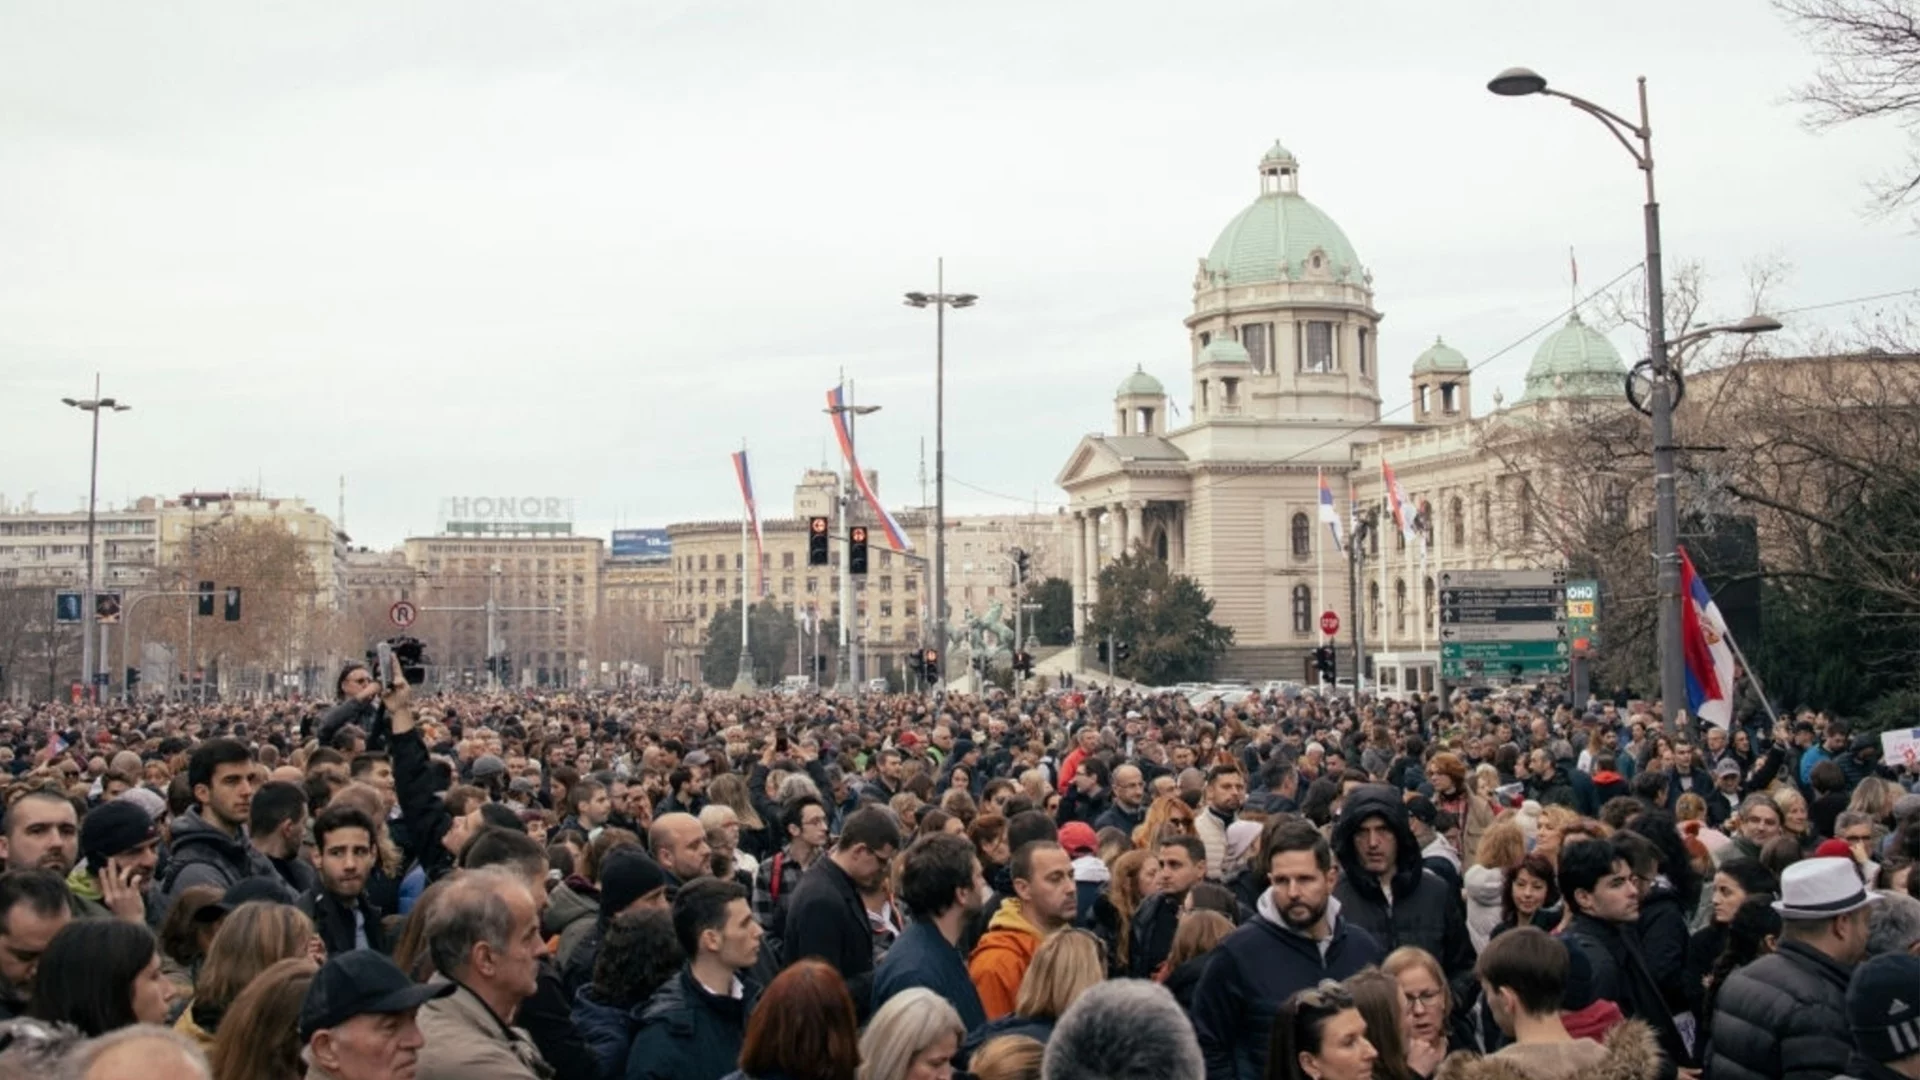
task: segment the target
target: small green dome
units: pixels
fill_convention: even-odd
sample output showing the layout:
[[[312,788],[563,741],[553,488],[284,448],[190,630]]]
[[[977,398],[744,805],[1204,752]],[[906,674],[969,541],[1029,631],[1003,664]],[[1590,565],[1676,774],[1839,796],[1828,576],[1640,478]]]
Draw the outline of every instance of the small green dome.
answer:
[[[1165,396],[1164,386],[1156,378],[1137,367],[1136,371],[1125,378],[1116,391],[1116,397],[1135,396]]]
[[[1212,341],[1200,351],[1200,363],[1232,364],[1251,365],[1251,358],[1247,351],[1239,342],[1223,336]]]
[[[1621,397],[1624,393],[1625,366],[1619,353],[1604,336],[1585,325],[1576,312],[1569,317],[1567,324],[1544,340],[1536,351],[1527,373],[1523,401],[1574,398]]]
[[[1436,336],[1435,343],[1418,356],[1413,366],[1412,375],[1417,376],[1433,373],[1468,373],[1471,367],[1470,362],[1462,353],[1446,345],[1440,337]]]
[[[1204,267],[1215,285],[1237,285],[1299,279],[1316,251],[1322,252],[1334,280],[1365,283],[1367,274],[1351,244],[1338,225],[1298,193],[1298,160],[1278,141],[1260,160],[1261,194],[1225,227],[1210,250]]]

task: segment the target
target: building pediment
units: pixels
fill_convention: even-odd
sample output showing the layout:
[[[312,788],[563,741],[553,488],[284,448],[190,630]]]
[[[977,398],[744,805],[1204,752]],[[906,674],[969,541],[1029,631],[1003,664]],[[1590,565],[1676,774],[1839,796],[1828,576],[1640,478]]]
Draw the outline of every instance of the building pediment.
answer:
[[[1083,438],[1056,479],[1056,485],[1069,490],[1088,481],[1145,467],[1183,466],[1187,461],[1187,454],[1166,439],[1158,436],[1106,436],[1092,435]]]

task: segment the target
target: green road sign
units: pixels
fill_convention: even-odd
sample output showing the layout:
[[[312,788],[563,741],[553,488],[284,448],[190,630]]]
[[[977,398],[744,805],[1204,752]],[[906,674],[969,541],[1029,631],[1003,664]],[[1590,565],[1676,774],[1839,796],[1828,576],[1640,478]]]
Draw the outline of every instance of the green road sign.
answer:
[[[1540,661],[1565,658],[1570,655],[1570,647],[1566,641],[1451,642],[1442,642],[1441,655],[1443,660],[1478,660],[1495,665],[1517,662]]]
[[[1441,674],[1443,679],[1451,681],[1477,678],[1506,679],[1514,676],[1514,666],[1519,666],[1520,676],[1565,675],[1571,670],[1567,659],[1515,661],[1500,664],[1493,661],[1454,659],[1443,659],[1441,663]]]

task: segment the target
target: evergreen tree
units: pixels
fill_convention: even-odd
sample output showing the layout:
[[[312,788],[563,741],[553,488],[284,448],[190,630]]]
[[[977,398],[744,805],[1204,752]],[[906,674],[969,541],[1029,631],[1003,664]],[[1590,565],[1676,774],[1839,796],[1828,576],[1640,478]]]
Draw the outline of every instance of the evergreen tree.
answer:
[[[1127,647],[1128,658],[1115,661],[1114,670],[1120,677],[1153,686],[1205,679],[1233,641],[1233,630],[1211,620],[1214,603],[1191,577],[1173,575],[1164,561],[1142,549],[1130,552],[1101,570],[1098,580],[1098,599],[1090,614],[1086,636],[1096,641],[1108,638]]]

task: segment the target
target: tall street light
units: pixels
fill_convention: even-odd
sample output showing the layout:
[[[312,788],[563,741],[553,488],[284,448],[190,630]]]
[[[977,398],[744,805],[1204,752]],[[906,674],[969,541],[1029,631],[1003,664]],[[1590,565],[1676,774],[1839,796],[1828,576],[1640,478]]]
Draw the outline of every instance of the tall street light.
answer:
[[[1681,373],[1670,361],[1670,348],[1666,337],[1659,211],[1654,182],[1654,164],[1645,77],[1638,78],[1638,123],[1582,98],[1549,88],[1546,78],[1526,67],[1505,69],[1486,84],[1490,93],[1511,97],[1537,95],[1559,98],[1600,121],[1628,152],[1644,175],[1646,198],[1643,213],[1648,330],[1648,358],[1629,375],[1629,400],[1651,418],[1655,483],[1655,544],[1659,658],[1663,728],[1673,735],[1678,713],[1687,703],[1681,624],[1680,564],[1678,554],[1673,411],[1683,391]],[[1753,334],[1778,329],[1780,324],[1761,315],[1733,324],[1689,333],[1674,345],[1690,343],[1717,333]],[[1637,391],[1635,381],[1646,383],[1644,396]]]
[[[841,485],[835,502],[840,514],[837,532],[841,539],[839,572],[840,588],[840,616],[838,620],[839,654],[836,683],[843,692],[856,692],[859,686],[854,673],[854,655],[850,645],[850,624],[854,615],[853,588],[850,559],[851,544],[848,540],[847,529],[853,522],[857,483],[849,472]],[[856,447],[856,418],[879,412],[882,406],[844,403],[823,408],[824,413],[845,415],[849,447]]]
[[[96,373],[94,398],[82,400],[63,397],[63,403],[92,415],[90,474],[86,542],[86,573],[82,612],[83,642],[82,670],[84,693],[93,701],[95,660],[93,640],[97,619],[95,594],[96,584],[95,533],[100,417],[102,411],[121,412],[130,410],[131,406],[100,395],[100,376]],[[102,661],[106,660],[103,648]]]
[[[934,307],[936,311],[936,393],[935,528],[933,562],[933,596],[936,641],[932,643],[937,655],[937,684],[945,685],[947,667],[946,630],[948,618],[945,587],[944,482],[944,314],[948,307],[959,309],[971,307],[979,298],[971,293],[948,294],[944,290],[944,260],[937,258],[936,291],[932,293],[912,292],[905,294],[905,303],[916,308]]]

